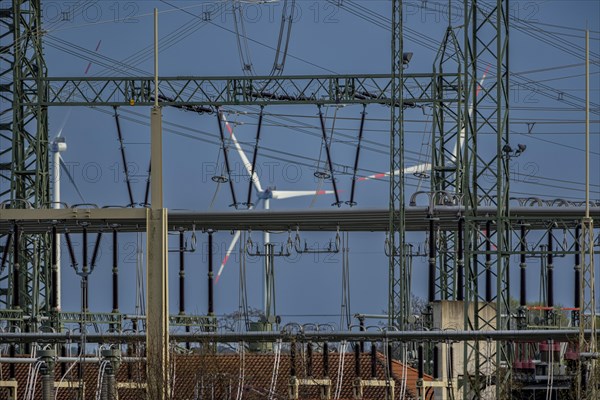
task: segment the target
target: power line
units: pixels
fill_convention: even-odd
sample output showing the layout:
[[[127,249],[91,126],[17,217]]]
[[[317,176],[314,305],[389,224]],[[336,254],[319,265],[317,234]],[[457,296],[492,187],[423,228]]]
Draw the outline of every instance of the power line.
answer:
[[[207,22],[212,25],[233,34],[242,36],[249,41],[268,49],[275,51],[277,51],[276,47],[271,46],[247,36],[242,34],[236,33],[235,31],[215,23],[209,19]],[[287,56],[301,62],[323,70],[334,74],[338,74],[334,71],[299,57],[297,57],[289,53],[288,52]],[[196,18],[200,18],[200,17],[191,13],[172,4],[165,0],[160,0],[160,1],[173,7]]]

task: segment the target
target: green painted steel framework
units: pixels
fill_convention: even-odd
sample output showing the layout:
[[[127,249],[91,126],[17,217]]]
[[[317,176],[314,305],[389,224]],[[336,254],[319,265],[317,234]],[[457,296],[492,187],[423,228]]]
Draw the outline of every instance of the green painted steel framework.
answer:
[[[411,107],[420,104],[429,104],[436,100],[432,97],[434,80],[432,73],[416,73],[397,76],[395,86],[392,84],[394,80],[390,74],[366,75],[338,75],[258,77],[159,77],[158,84],[159,99],[162,106],[187,107],[191,110],[211,112],[211,108],[201,109],[192,107],[197,106],[208,107],[246,105],[280,105],[319,104],[324,105],[341,104],[392,104],[393,90],[398,93],[402,87],[405,105]],[[41,78],[48,92],[41,104],[45,106],[153,106],[154,77],[87,77],[83,78],[63,77]],[[32,90],[36,85],[36,80],[24,78],[22,82],[26,90]],[[447,73],[444,79],[455,79],[458,75]],[[24,104],[34,104],[25,100]]]
[[[464,31],[464,61],[467,101],[463,105],[466,118],[465,168],[463,188],[463,196],[466,208],[465,221],[465,326],[477,330],[503,329],[510,324],[508,270],[509,266],[510,232],[506,225],[509,214],[509,178],[508,164],[510,154],[503,150],[509,145],[508,104],[509,65],[508,61],[509,27],[508,0],[498,0],[490,4],[474,0],[465,0]],[[490,395],[492,389],[496,398],[507,398],[511,390],[511,369],[501,367],[512,362],[509,344],[499,341],[492,348],[475,341],[464,346],[464,359],[470,361],[463,366],[465,379],[463,390],[465,398],[479,398]],[[488,198],[497,208],[495,221],[485,226],[495,233],[487,232],[485,241],[480,240],[480,224],[474,223],[473,214],[480,205],[480,198]],[[484,68],[490,68],[493,78],[491,84],[478,88],[478,78]],[[485,155],[483,138],[480,133],[492,133],[496,143],[486,143],[496,151]],[[480,276],[486,283],[486,290],[481,290],[479,286]],[[493,238],[496,248],[492,253],[489,244]],[[477,253],[488,250],[484,260]],[[491,380],[495,382],[495,388],[488,387]],[[478,107],[483,103],[488,104],[489,108]],[[496,311],[489,313],[489,306]],[[470,106],[473,111],[468,115]]]
[[[0,200],[4,207],[20,208],[48,206],[49,199],[47,109],[43,104],[47,92],[43,79],[47,73],[42,50],[41,8],[39,0],[1,0],[0,5]],[[12,242],[18,244],[17,251],[12,253],[9,274],[0,276],[0,285],[4,286],[0,293],[0,302],[7,308],[29,310],[36,316],[42,310],[49,311],[47,285],[50,272],[48,266],[47,235],[22,235],[18,232],[12,232]],[[19,328],[27,328],[20,320]],[[24,80],[31,80],[27,86]]]
[[[390,107],[390,174],[387,251],[389,256],[389,321],[401,330],[409,330],[410,298],[410,256],[406,242],[406,194],[404,190],[404,109],[427,104],[434,108],[432,170],[430,204],[452,203],[462,208],[455,228],[440,229],[435,210],[429,216],[431,232],[438,232],[439,256],[431,260],[436,281],[429,300],[464,300],[464,330],[510,330],[513,322],[509,306],[509,284],[510,255],[523,253],[523,232],[516,228],[521,220],[511,214],[508,164],[513,153],[506,150],[509,145],[509,43],[508,0],[497,0],[487,4],[476,0],[464,0],[463,41],[459,40],[452,27],[448,28],[432,73],[418,74],[404,73],[402,0],[392,0],[391,75],[354,75],[235,77],[175,77],[158,79],[160,105],[180,107],[199,112],[213,112],[216,106],[318,104],[382,104]],[[0,61],[0,99],[3,103],[0,125],[0,200],[11,208],[45,208],[49,203],[47,106],[153,106],[155,89],[153,77],[79,78],[47,78],[41,46],[40,0],[0,0]],[[0,315],[2,320],[22,324],[26,316],[41,316],[51,312],[46,301],[49,271],[47,238],[43,235],[22,234],[20,241],[22,252],[12,254],[7,275],[0,275],[0,282],[7,282],[5,308]],[[466,399],[486,397],[507,398],[510,394],[512,350],[510,342],[499,341],[483,352],[481,340],[475,340],[464,346],[465,367],[461,379],[461,396]],[[552,240],[552,230],[561,227],[570,234],[568,245],[556,250],[557,254],[573,255],[579,252],[578,237],[573,232],[573,216],[557,207],[555,217],[535,220],[538,241]],[[55,313],[55,321],[77,324],[83,318],[114,326],[122,321],[123,315],[92,313],[82,316],[76,313]],[[493,218],[480,215],[479,210],[484,204],[496,207]],[[488,68],[491,78],[477,91],[482,71]],[[180,325],[211,323],[207,320],[171,320]],[[20,296],[14,297],[15,279],[20,271],[25,278],[17,280]],[[454,155],[452,143],[461,150]],[[486,290],[480,288],[480,281],[486,282]],[[458,240],[465,243],[459,250]],[[527,248],[527,254],[538,254]]]

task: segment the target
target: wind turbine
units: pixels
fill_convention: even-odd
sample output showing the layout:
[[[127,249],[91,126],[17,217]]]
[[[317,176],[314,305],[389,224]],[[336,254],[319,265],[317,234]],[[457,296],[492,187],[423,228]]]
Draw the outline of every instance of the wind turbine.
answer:
[[[252,170],[252,166],[236,138],[232,128],[223,113],[219,111],[220,119],[225,123],[226,127],[230,134],[231,139],[258,193],[259,202],[263,201],[265,210],[269,209],[271,199],[284,199],[296,197],[329,194],[333,194],[333,191],[320,190],[318,191],[311,190],[305,191],[280,191],[269,188],[263,190],[256,172]],[[217,284],[228,260],[240,237],[241,231],[236,231],[228,248],[215,278]],[[432,163],[424,163],[413,166],[406,167],[403,174],[413,174],[417,176],[423,176],[432,170]],[[459,132],[458,138],[453,150],[452,158],[456,164],[459,158],[459,151],[461,151],[465,141],[465,126],[462,126]],[[358,181],[362,181],[385,178],[391,174],[391,172],[385,172],[357,178]],[[483,74],[481,80],[478,84],[476,91],[476,97],[478,97],[489,69],[489,65]],[[264,245],[269,244],[270,236],[269,232],[264,231]],[[263,288],[268,288],[267,275],[268,270],[263,277]],[[265,310],[266,312],[267,294],[263,289]],[[473,104],[471,104],[468,111],[469,117],[472,113],[473,109]],[[250,210],[254,205],[248,205]],[[401,171],[396,169],[395,174]]]
[[[232,128],[223,112],[219,111],[220,120],[224,123],[230,135],[231,140],[239,155],[253,184],[258,200],[255,204],[248,204],[249,209],[255,208],[262,202],[264,210],[269,211],[271,200],[281,200],[307,196],[334,194],[333,190],[278,190],[272,187],[263,188],[259,178],[237,139]],[[270,241],[270,233],[267,231],[263,231],[263,240],[265,248],[265,267],[263,271],[263,310],[267,319],[271,316],[272,293],[274,294],[273,245]],[[215,283],[218,283],[224,268],[240,237],[240,231],[236,231],[215,278]]]
[[[62,169],[72,184],[81,200],[86,203],[74,180],[63,160],[61,153],[64,153],[67,149],[65,137],[61,136],[64,128],[70,115],[71,109],[69,109],[62,123],[56,136],[51,143],[50,150],[52,153],[52,174],[51,178],[52,188],[52,202],[51,207],[54,209],[59,209],[62,207],[61,198],[61,182],[60,178]],[[56,238],[56,255],[57,275],[55,285],[57,293],[57,309],[60,310],[61,306],[61,235],[59,233]]]

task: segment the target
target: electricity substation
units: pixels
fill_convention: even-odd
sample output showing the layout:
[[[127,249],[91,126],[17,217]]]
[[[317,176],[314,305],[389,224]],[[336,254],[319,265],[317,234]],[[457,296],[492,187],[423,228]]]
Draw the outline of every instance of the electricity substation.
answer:
[[[199,13],[185,3],[161,1],[156,4],[197,24],[218,24],[220,11],[232,14],[237,47],[231,53],[242,62],[239,76],[165,76],[160,70],[170,59],[160,53],[168,38],[157,9],[135,27],[154,42],[147,50],[152,73],[100,54],[63,42],[44,21],[45,0],[0,0],[0,400],[86,400],[388,399],[600,399],[600,379],[594,251],[600,248],[598,171],[590,167],[599,151],[590,148],[590,116],[600,114],[598,104],[589,104],[589,47],[581,55],[585,96],[558,93],[561,107],[576,107],[587,145],[579,157],[560,160],[565,169],[575,167],[586,183],[570,196],[550,197],[537,186],[514,189],[513,165],[533,152],[512,129],[513,108],[511,87],[534,84],[510,70],[513,31],[523,31],[522,21],[512,15],[508,0],[450,1],[458,13],[433,42],[407,26],[407,3],[400,0],[385,1],[386,15],[372,11],[368,1],[318,1],[387,32],[385,74],[289,74],[296,0],[278,0],[275,57],[270,73],[257,74],[249,50],[255,44],[243,23],[245,6],[267,7],[271,1],[224,1],[210,12]],[[99,110],[116,128],[104,140],[118,143],[119,200],[106,202],[82,196],[67,165],[73,133],[49,132],[50,114],[67,110]],[[340,324],[326,324],[277,314],[293,283],[281,278],[281,265],[292,256],[315,259],[333,254],[341,256],[342,310]],[[169,182],[167,152],[167,117],[192,116],[206,127],[219,163],[205,187],[219,187],[209,208],[167,207],[176,196],[189,197],[189,182]],[[268,130],[276,125],[276,113],[285,113],[292,130],[297,126],[289,114],[311,114],[312,137],[320,143],[319,161],[308,165],[319,187],[274,187],[259,172],[262,158],[271,153]],[[371,267],[385,269],[385,280],[351,293],[349,240],[356,235],[379,235]],[[142,120],[149,151],[144,152],[142,192],[135,190],[126,118]],[[81,77],[55,75],[44,53],[60,48],[90,62]],[[224,270],[230,282],[239,275],[239,307],[227,310],[219,302]],[[136,279],[124,278],[123,241],[136,236]],[[386,291],[387,305],[376,311],[356,308],[357,296]],[[430,150],[415,163],[408,133],[418,123]],[[277,207],[279,201],[304,196],[326,202],[324,207],[293,209]],[[385,198],[381,207],[363,207],[373,180],[384,180]],[[431,47],[435,54],[428,68],[415,67],[420,56],[417,44]],[[368,166],[370,151],[378,145],[385,162],[384,173]],[[259,280],[246,280],[248,259],[258,260]],[[251,313],[247,293],[260,293],[260,312]],[[306,241],[310,234],[327,235],[329,243],[314,247]],[[68,10],[75,13],[101,1],[73,1]],[[216,248],[219,233],[230,233],[224,252]],[[101,75],[87,75],[92,64],[113,70]],[[331,126],[332,112],[353,116]],[[276,155],[293,161],[301,147]],[[95,310],[96,297],[103,297],[112,306]],[[201,189],[199,201],[209,202],[213,189]],[[383,127],[375,144],[368,126]],[[81,201],[60,194],[75,187]],[[226,206],[212,210],[214,198],[225,199]],[[417,288],[422,292],[422,306],[414,307]],[[237,121],[256,117],[251,129]],[[341,168],[342,148],[350,161]],[[530,133],[543,124],[526,123]],[[192,268],[203,278],[190,280]],[[306,296],[320,295],[308,286]]]

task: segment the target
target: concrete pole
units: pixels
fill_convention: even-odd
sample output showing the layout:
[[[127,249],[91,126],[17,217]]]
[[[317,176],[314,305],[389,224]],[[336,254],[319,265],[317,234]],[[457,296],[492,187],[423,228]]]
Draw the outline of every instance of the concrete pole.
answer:
[[[586,29],[585,39],[586,43],[585,70],[585,151],[586,149],[585,156],[585,218],[590,219],[590,205],[589,207],[590,195],[589,187],[590,183],[589,155],[590,141],[590,132],[589,127],[590,123],[589,110],[590,99],[589,88],[589,30]]]
[[[167,222],[167,210],[163,208],[162,171],[162,113],[158,103],[158,12],[155,8],[154,15],[155,64],[155,104],[151,111],[151,206],[146,212],[147,226],[147,327],[147,395],[150,400],[167,400],[170,394],[169,359],[169,326],[168,273]]]

